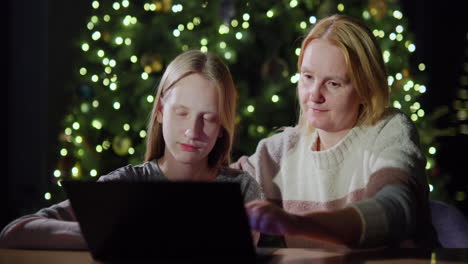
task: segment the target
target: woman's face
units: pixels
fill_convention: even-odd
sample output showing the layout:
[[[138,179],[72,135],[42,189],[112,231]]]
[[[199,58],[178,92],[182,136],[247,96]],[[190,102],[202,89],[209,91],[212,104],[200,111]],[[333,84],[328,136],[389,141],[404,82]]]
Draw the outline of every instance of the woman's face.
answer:
[[[300,70],[300,78],[298,88],[301,107],[309,125],[314,128],[328,132],[342,132],[351,129],[355,124],[357,120],[359,112],[360,100],[352,84],[348,74],[347,67],[344,56],[339,47],[324,39],[313,39],[304,50],[303,61]]]
[[[220,134],[221,129],[218,112],[218,95],[215,85],[210,81],[199,74],[191,74],[178,81],[175,85],[165,96],[161,101],[162,106],[159,110],[157,116],[158,122],[162,123],[163,135],[166,144],[164,157],[172,158],[179,162],[186,164],[206,163],[208,156],[215,144]]]

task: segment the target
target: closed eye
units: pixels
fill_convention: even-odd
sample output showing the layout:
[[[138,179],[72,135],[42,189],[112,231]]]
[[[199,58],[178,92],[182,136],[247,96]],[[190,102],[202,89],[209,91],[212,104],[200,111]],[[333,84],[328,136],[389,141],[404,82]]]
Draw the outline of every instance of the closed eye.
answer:
[[[204,116],[203,114],[203,118],[205,121],[212,122],[217,122],[218,120],[217,116],[212,114],[205,114]]]

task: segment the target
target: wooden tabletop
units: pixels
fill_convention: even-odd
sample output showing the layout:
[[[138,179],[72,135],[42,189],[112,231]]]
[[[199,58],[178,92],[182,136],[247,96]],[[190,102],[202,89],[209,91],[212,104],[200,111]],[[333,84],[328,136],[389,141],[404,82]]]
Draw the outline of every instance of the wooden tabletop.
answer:
[[[323,264],[334,263],[346,263],[385,264],[395,263],[400,264],[455,264],[468,263],[468,249],[436,249],[432,250],[418,249],[388,249],[366,250],[328,249],[320,249],[282,248],[278,249],[270,248],[259,248],[258,253],[271,256],[265,263],[279,264],[280,263],[319,263]],[[0,249],[0,263],[6,263],[10,264],[21,263],[65,263],[69,264],[100,263],[92,258],[91,254],[87,251],[36,250]],[[224,263],[221,258],[218,263]]]

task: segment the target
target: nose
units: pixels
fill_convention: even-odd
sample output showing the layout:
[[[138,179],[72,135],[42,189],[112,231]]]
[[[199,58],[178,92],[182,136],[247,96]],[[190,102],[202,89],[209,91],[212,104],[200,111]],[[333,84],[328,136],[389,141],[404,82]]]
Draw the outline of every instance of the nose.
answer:
[[[188,126],[184,133],[185,136],[190,139],[196,139],[199,137],[202,124],[199,119],[194,119],[196,120],[191,120],[191,121]]]
[[[315,82],[309,86],[307,90],[308,99],[313,102],[319,104],[324,102],[325,100],[321,90],[321,86],[320,83],[316,82]]]

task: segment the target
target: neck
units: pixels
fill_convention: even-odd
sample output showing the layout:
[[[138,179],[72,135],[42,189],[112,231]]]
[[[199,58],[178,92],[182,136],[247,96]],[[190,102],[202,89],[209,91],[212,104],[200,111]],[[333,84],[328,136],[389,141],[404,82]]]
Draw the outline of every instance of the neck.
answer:
[[[341,131],[337,132],[328,132],[321,130],[317,130],[318,135],[317,144],[316,149],[317,147],[317,151],[322,151],[333,147],[334,146],[341,140],[346,136],[351,129]]]
[[[181,163],[172,158],[168,158],[166,155],[157,160],[158,165],[163,174],[171,181],[210,181],[216,179],[216,174],[214,170],[208,167],[208,164],[202,162],[195,164]]]

